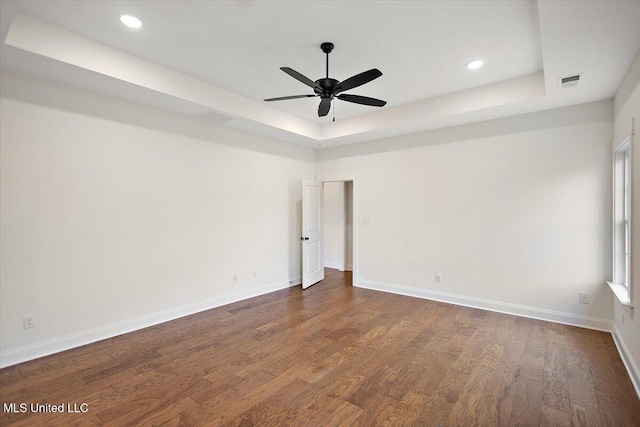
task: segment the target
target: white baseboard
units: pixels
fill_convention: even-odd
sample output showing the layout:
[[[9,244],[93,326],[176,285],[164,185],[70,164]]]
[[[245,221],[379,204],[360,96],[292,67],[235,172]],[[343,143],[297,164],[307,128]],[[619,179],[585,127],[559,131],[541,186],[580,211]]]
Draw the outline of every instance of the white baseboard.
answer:
[[[289,279],[289,286],[294,286],[302,284],[302,278],[301,276],[297,276]]]
[[[615,323],[613,323],[612,337],[632,382],[639,399],[640,397],[640,370],[636,364],[629,350],[624,341],[621,339],[620,332]]]
[[[0,353],[0,368],[6,367],[92,343],[116,336],[152,326],[228,304],[283,289],[301,283],[301,278],[297,277],[290,280],[278,282],[229,294],[219,298],[210,299],[180,306],[99,327],[92,329],[41,342]]]
[[[353,268],[351,264],[343,265],[336,263],[325,262],[324,267],[327,268],[336,269],[342,271],[353,271]]]
[[[337,269],[343,271],[344,271],[344,265],[342,265],[338,263],[330,262],[326,262],[325,260],[324,267],[326,268]]]
[[[608,332],[612,331],[612,322],[608,319],[591,317],[527,306],[460,295],[397,285],[393,285],[361,279],[355,284],[358,287],[398,294],[476,308],[497,312],[537,319]]]

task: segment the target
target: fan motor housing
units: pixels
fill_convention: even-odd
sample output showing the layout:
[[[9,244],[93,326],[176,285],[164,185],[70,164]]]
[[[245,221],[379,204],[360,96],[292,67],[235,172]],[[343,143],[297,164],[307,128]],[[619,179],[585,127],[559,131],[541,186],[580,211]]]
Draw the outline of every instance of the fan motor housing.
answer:
[[[316,94],[327,93],[332,93],[334,88],[339,82],[338,80],[331,78],[324,78],[316,80],[316,87],[314,90]]]

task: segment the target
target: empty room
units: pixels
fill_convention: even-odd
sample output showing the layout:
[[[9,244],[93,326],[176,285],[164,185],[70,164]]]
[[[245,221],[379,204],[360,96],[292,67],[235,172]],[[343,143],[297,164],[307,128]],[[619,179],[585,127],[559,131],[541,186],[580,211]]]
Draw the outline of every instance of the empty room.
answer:
[[[441,426],[640,426],[640,278],[640,1],[311,1],[224,0],[214,1],[0,0],[0,424],[4,426]]]

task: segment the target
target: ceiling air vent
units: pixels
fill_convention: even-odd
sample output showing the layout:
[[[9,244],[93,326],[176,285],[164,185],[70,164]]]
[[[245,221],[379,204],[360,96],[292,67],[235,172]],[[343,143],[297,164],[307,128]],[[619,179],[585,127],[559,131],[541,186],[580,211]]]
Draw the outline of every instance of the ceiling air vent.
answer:
[[[216,111],[210,110],[212,111],[207,111],[197,116],[200,119],[209,122],[216,123],[221,124],[219,123],[224,123],[230,121],[234,119],[234,117],[224,115]]]
[[[564,77],[559,79],[559,88],[563,89],[564,88],[568,88],[573,87],[578,85],[580,81],[582,75],[581,74],[577,74],[575,75]]]

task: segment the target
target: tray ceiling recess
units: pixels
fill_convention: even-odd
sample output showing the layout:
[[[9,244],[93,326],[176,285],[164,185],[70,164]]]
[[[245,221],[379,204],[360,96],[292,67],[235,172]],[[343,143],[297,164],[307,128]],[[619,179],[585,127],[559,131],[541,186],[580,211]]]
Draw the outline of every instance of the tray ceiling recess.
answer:
[[[3,39],[0,61],[3,70],[20,72],[193,117],[215,125],[226,126],[311,148],[330,147],[611,98],[640,48],[640,1],[413,2],[409,1],[377,2],[341,1],[341,12],[328,21],[323,12],[336,3],[323,1],[217,2],[52,1],[0,1],[0,28]],[[364,70],[376,70],[383,75],[357,87],[357,99],[334,90]],[[300,92],[305,86],[279,69],[284,64],[313,83],[309,96],[291,101],[267,102],[263,100]],[[319,55],[319,46],[329,40],[337,46],[331,53],[331,74],[326,73],[325,55]],[[336,114],[318,114],[318,98],[333,106]],[[125,14],[140,20],[137,28],[126,27],[119,19]],[[297,23],[290,16],[310,17]],[[353,101],[382,100],[376,104]],[[384,108],[370,107],[386,102]]]

